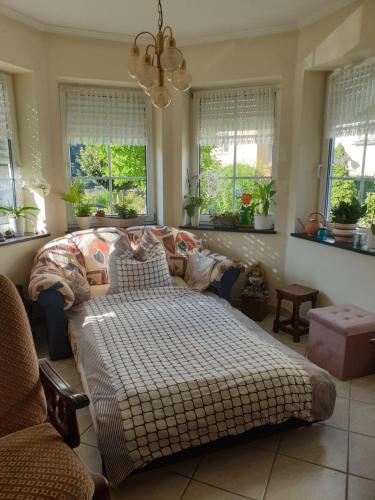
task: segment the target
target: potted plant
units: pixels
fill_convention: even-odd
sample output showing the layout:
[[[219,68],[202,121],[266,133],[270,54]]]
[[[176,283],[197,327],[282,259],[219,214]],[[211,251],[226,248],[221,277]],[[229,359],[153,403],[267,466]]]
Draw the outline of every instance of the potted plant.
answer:
[[[220,213],[214,213],[210,214],[210,219],[214,227],[219,228],[234,228],[239,226],[240,220],[240,214],[237,212],[233,212],[228,211]]]
[[[257,230],[268,230],[272,229],[273,225],[273,217],[269,213],[276,191],[273,189],[274,181],[272,180],[268,182],[258,182],[256,185],[256,189],[253,196],[255,203],[254,228]]]
[[[133,225],[137,225],[138,220],[138,216],[137,212],[134,208],[130,208],[128,202],[125,200],[123,200],[114,205],[114,209],[119,219],[119,222],[122,227],[129,227]]]
[[[341,243],[352,243],[356,229],[357,223],[364,213],[365,209],[360,203],[357,198],[353,198],[350,202],[341,201],[336,207],[332,208],[331,212],[333,225],[333,234],[336,242]]]
[[[190,225],[192,225],[196,227],[198,227],[200,222],[200,208],[202,204],[203,200],[200,196],[195,196],[188,195],[186,196],[185,209],[187,214],[190,220]]]
[[[36,207],[30,206],[24,206],[17,208],[13,208],[6,206],[0,206],[0,215],[8,215],[9,219],[9,223],[11,231],[17,236],[24,236],[25,232],[25,222],[28,215],[35,217],[36,216],[36,212],[40,210]]]
[[[367,227],[367,249],[375,249],[375,193],[369,193],[366,199],[366,205],[365,207],[366,217],[359,222],[364,222]]]
[[[90,228],[91,214],[92,216],[93,206],[87,199],[85,195],[83,187],[81,185],[79,179],[73,183],[68,192],[63,195],[62,199],[67,202],[72,204],[75,217],[76,217],[77,223],[80,229],[86,229]]]
[[[248,192],[244,192],[241,196],[240,220],[240,227],[251,227],[253,223],[254,219],[254,205],[251,205],[252,195]]]

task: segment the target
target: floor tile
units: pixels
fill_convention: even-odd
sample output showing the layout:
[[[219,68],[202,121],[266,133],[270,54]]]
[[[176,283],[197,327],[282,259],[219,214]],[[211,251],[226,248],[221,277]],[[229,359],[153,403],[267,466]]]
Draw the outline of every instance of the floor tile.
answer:
[[[361,377],[363,378],[358,378],[351,381],[351,399],[369,403],[375,404],[375,379],[370,378],[366,377]]]
[[[276,459],[266,493],[265,500],[345,500],[346,474],[322,467],[279,455]]]
[[[117,490],[111,490],[111,500],[180,500],[181,496],[189,483],[190,479],[161,469],[156,469],[141,473],[136,473],[128,477],[120,486]]]
[[[75,450],[76,453],[92,472],[98,473],[102,473],[102,463],[100,453],[98,448],[94,447],[81,443],[81,445],[77,448]]]
[[[97,446],[97,440],[95,428],[92,424],[81,436],[81,442],[92,446]]]
[[[354,433],[350,433],[349,446],[349,472],[370,479],[375,480],[375,438]]]
[[[331,377],[335,383],[337,395],[337,397],[345,398],[349,398],[350,396],[350,390],[351,382],[349,381],[342,381],[331,375]]]
[[[350,429],[352,432],[356,432],[370,435],[375,437],[375,405],[367,403],[364,403],[360,401],[352,400],[350,406]]]
[[[373,481],[353,476],[349,475],[348,480],[348,500],[375,500],[375,481]]]
[[[323,425],[327,425],[345,430],[348,430],[349,422],[349,399],[337,397],[336,399],[334,411],[331,417],[323,422],[322,423]]]
[[[93,424],[90,412],[88,408],[88,407],[81,409],[76,412],[78,424],[80,435],[81,435],[86,432],[89,428]]]
[[[163,465],[163,469],[179,474],[189,477],[192,477],[198,465],[201,460],[201,457],[197,457],[189,459],[178,461],[173,462],[164,466]]]
[[[322,425],[314,425],[307,427],[302,427],[284,434],[281,439],[279,453],[285,455],[298,459],[305,460],[319,465],[331,467],[343,471],[347,471],[347,432],[339,429]]]
[[[244,497],[222,490],[218,489],[218,488],[200,483],[193,480],[189,485],[184,495],[183,494],[182,500],[240,500]]]
[[[272,453],[276,452],[280,439],[280,434],[276,434],[271,436],[253,441],[252,443],[255,447],[268,451]]]
[[[252,444],[247,444],[219,451],[205,456],[202,460],[194,476],[194,479],[228,490],[234,493],[250,497],[256,499],[262,499],[272,465],[274,454],[257,448]]]

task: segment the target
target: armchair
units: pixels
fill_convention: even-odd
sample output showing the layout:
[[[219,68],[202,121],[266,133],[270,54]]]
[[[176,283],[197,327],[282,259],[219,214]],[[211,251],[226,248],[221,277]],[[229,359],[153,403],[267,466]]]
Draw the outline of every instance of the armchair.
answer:
[[[101,475],[92,475],[71,449],[79,445],[80,439],[75,411],[88,405],[89,401],[86,395],[75,391],[60,377],[47,360],[38,362],[26,313],[20,297],[14,285],[5,277],[0,275],[0,343],[0,395],[2,402],[0,406],[0,498],[37,499],[43,497],[51,499],[72,500],[106,500],[110,498],[107,482]]]

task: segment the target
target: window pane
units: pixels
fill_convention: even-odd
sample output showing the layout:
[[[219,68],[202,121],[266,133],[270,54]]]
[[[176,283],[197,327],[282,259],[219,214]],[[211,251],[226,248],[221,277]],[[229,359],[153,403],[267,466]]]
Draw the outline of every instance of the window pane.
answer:
[[[226,148],[214,146],[200,146],[200,173],[215,172],[220,177],[230,177],[234,175],[233,162],[234,164],[234,146],[229,146]]]
[[[111,146],[111,173],[112,177],[120,176],[121,177],[146,177],[146,150],[145,146],[119,146]]]
[[[334,146],[334,150],[332,170],[332,177],[343,177],[347,176],[354,177],[362,176],[362,168],[364,149],[364,141],[365,140],[353,137],[341,137],[335,139]]]
[[[99,177],[108,176],[108,151],[106,145],[85,145],[78,144],[70,146],[70,153],[72,177],[88,176],[89,177]]]
[[[247,179],[236,179],[235,184],[235,210],[239,210],[242,204],[241,197],[243,193],[243,192],[247,192],[254,193],[257,180]]]
[[[123,179],[116,179],[112,181],[113,199],[113,205],[119,204],[126,202],[128,207],[136,210],[138,214],[147,214],[147,201],[146,190],[147,184],[146,179],[134,181]]]
[[[365,169],[364,174],[366,176],[373,176],[375,179],[375,140],[374,138],[372,139],[368,139],[366,151]]]
[[[358,197],[359,195],[360,182],[357,180],[332,180],[329,204],[331,210],[335,207],[339,205],[342,201],[350,203],[354,197]]]
[[[234,183],[233,179],[219,179],[219,188],[215,196],[212,197],[209,191],[208,186],[206,180],[202,180],[200,184],[200,193],[204,198],[205,202],[202,206],[202,214],[208,214],[211,212],[222,213],[226,211],[233,211],[233,195]]]
[[[241,145],[237,145],[236,156],[236,177],[253,177],[257,176],[262,177],[271,177],[272,173],[272,144],[245,144]]]
[[[88,201],[93,204],[95,210],[105,210],[108,214],[110,205],[109,200],[109,183],[108,179],[101,179],[97,180],[85,179],[81,179],[81,184],[85,192]]]

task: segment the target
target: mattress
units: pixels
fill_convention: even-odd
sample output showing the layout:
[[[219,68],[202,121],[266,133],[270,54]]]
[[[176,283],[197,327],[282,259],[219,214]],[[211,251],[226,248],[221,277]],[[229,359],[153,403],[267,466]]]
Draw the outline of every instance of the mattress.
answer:
[[[225,301],[212,294],[203,295],[176,286],[144,291],[137,291],[94,299],[74,309],[70,322],[72,335],[77,342],[80,369],[84,385],[91,399],[99,445],[111,483],[116,485],[135,469],[140,468],[157,458],[268,424],[276,424],[294,417],[308,422],[326,419],[332,414],[336,395],[334,384],[328,374],[276,340]]]

